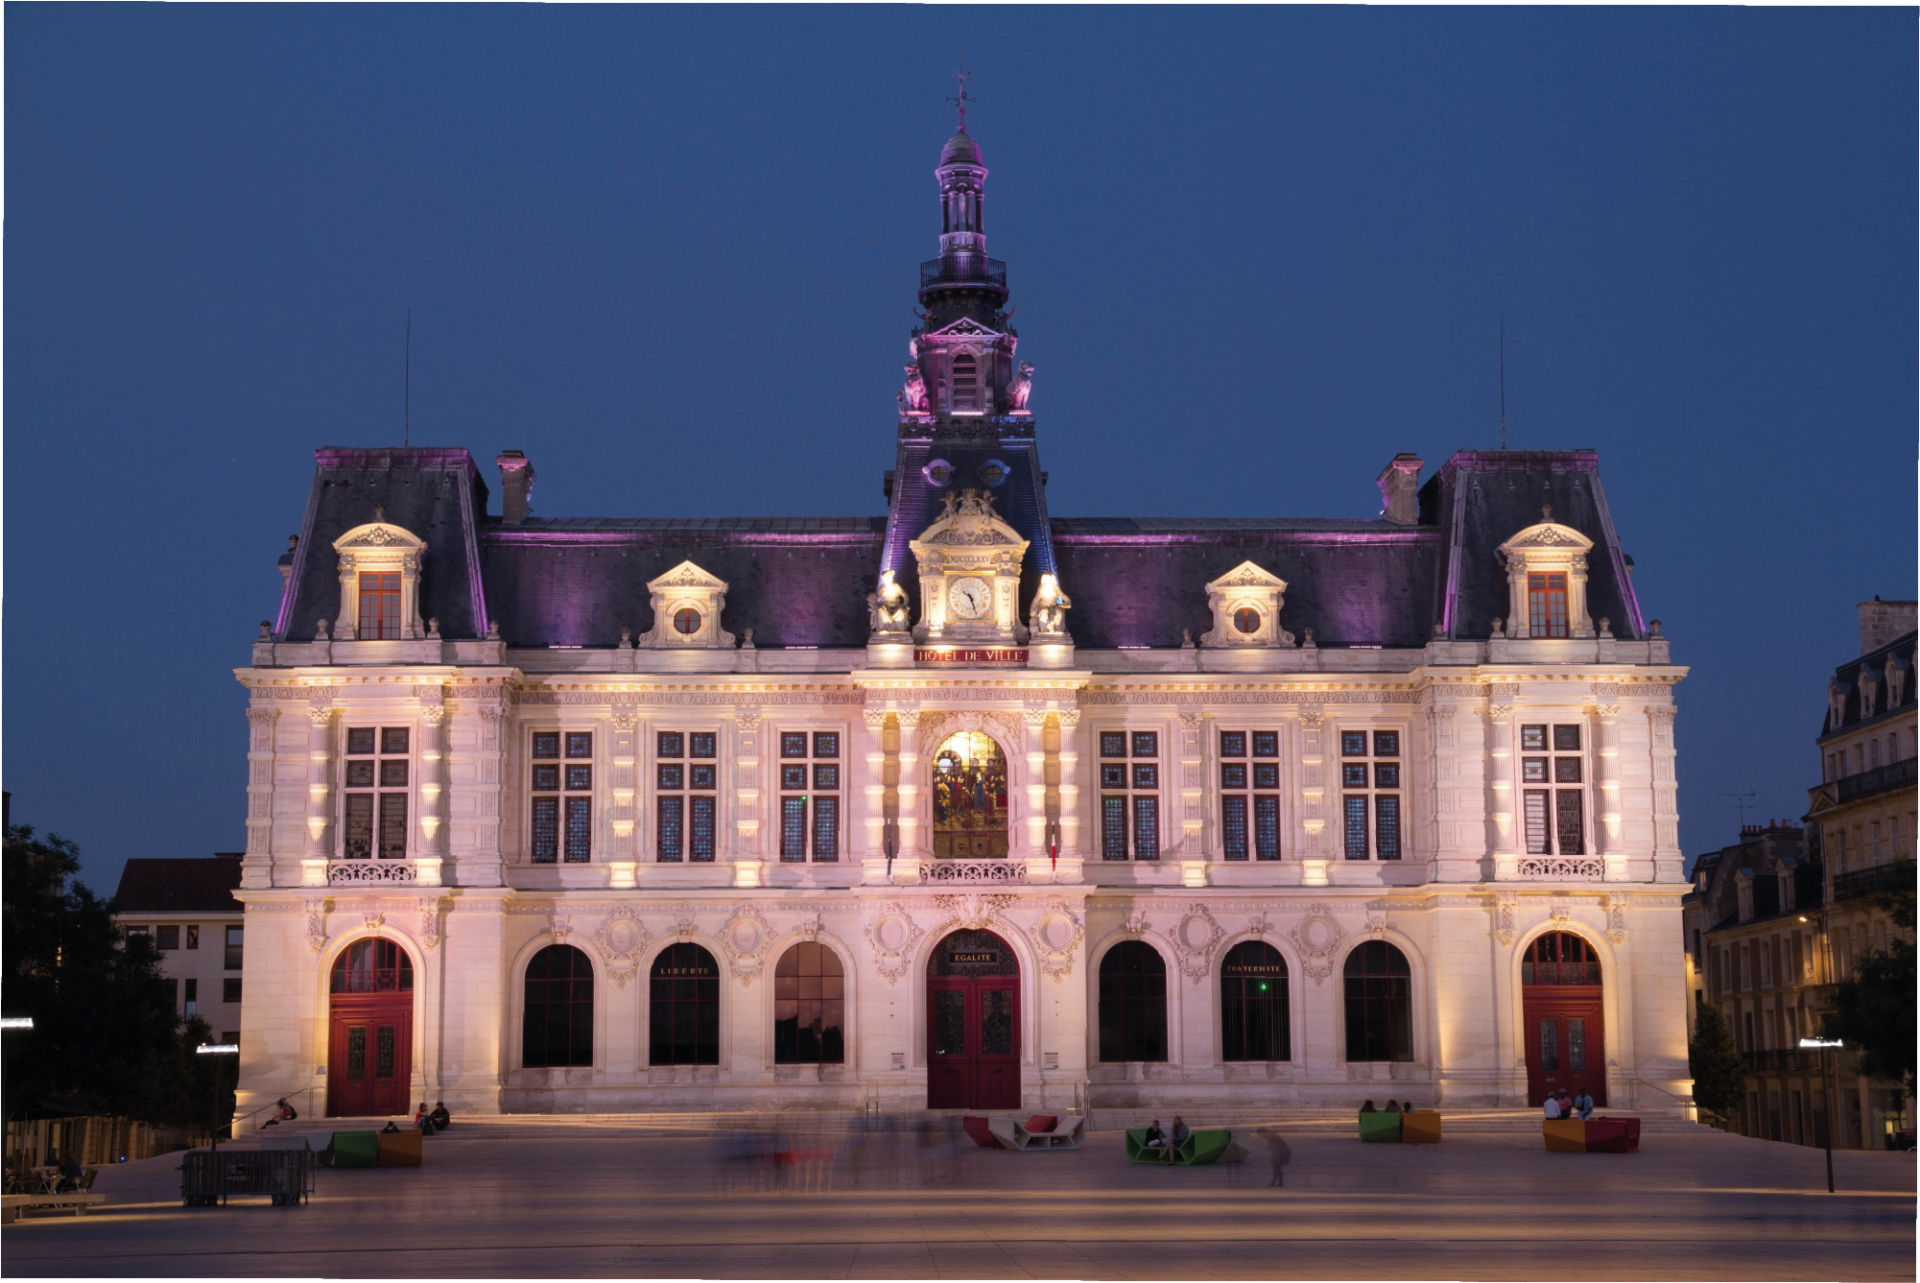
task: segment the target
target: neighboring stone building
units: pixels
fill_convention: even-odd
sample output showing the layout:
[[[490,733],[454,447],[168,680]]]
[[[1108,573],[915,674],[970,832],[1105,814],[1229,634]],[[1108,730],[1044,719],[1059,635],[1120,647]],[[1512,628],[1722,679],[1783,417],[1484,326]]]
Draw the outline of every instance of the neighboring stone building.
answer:
[[[114,898],[115,918],[125,934],[149,934],[159,950],[161,973],[172,982],[177,1011],[203,1019],[218,1042],[238,1042],[243,998],[243,910],[233,893],[240,883],[242,854],[234,851],[203,858],[132,858],[126,861]]]
[[[822,456],[822,467],[877,466],[890,448],[886,513],[835,518],[534,517],[530,459],[502,454],[500,514],[463,449],[323,448],[280,603],[238,676],[251,695],[245,876],[249,940],[240,1109],[310,1088],[337,1114],[393,1113],[426,1096],[461,1112],[738,1107],[1039,1108],[1172,1102],[1260,1107],[1398,1097],[1455,1107],[1535,1102],[1552,1085],[1586,1085],[1616,1109],[1687,1108],[1672,687],[1686,674],[1637,602],[1591,452],[1459,452],[1422,483],[1419,458],[1396,455],[1380,473],[1377,518],[1062,518],[1049,513],[1028,364],[1017,360],[1004,264],[985,255],[981,149],[963,130],[941,152],[941,254],[919,268],[920,314],[898,403],[867,455]]]
[[[1828,977],[1817,922],[1822,896],[1821,869],[1807,857],[1801,828],[1780,821],[1742,827],[1740,843],[1700,857],[1693,870],[1694,891],[1687,897],[1684,912],[1689,984],[1695,1000],[1718,1005],[1748,1066],[1744,1104],[1729,1121],[1741,1134],[1807,1144],[1821,1143],[1827,1118],[1818,1053],[1798,1050],[1797,1039],[1817,1032]]]
[[[1808,821],[1817,831],[1824,872],[1825,926],[1834,976],[1844,979],[1862,953],[1885,950],[1892,939],[1912,937],[1893,922],[1886,908],[1889,893],[1915,894],[1917,692],[1913,681],[1916,641],[1916,602],[1878,600],[1859,604],[1860,656],[1837,667],[1827,691],[1827,710],[1819,740],[1823,782],[1809,791]],[[1861,1079],[1850,1056],[1842,1055],[1835,1075],[1844,1125],[1835,1142],[1876,1148],[1913,1127],[1912,1101],[1898,1084]]]

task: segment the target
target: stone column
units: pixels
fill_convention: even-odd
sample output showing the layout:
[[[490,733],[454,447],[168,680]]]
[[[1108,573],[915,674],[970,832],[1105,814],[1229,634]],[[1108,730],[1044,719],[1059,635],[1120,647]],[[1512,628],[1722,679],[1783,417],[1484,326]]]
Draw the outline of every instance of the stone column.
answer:
[[[477,710],[479,718],[473,775],[474,783],[470,849],[461,860],[458,881],[461,886],[497,886],[504,885],[502,811],[504,784],[503,762],[506,755],[505,736],[511,713],[504,703],[484,703]]]
[[[1046,854],[1047,793],[1046,778],[1047,756],[1045,742],[1048,711],[1042,708],[1027,708],[1022,711],[1026,781],[1025,787],[1024,850],[1020,852],[1028,861],[1030,881],[1043,881],[1051,869]]]
[[[242,886],[251,888],[273,886],[273,798],[276,751],[275,734],[279,711],[273,705],[257,704],[246,709],[249,727],[247,826],[246,852],[242,864]]]
[[[1190,887],[1207,885],[1210,854],[1206,840],[1206,772],[1207,716],[1196,710],[1183,710],[1179,715],[1181,729],[1178,759],[1181,806],[1180,818],[1181,836],[1179,846],[1183,885]]]
[[[1595,812],[1593,831],[1597,853],[1605,857],[1605,877],[1610,882],[1625,877],[1625,854],[1621,840],[1622,819],[1619,775],[1618,688],[1610,684],[1596,684],[1594,692],[1601,702],[1592,707],[1590,719],[1594,740]]]
[[[759,709],[736,710],[733,727],[735,738],[735,792],[734,815],[735,849],[732,854],[735,887],[760,886],[764,860],[760,831],[763,734]]]
[[[1653,865],[1648,878],[1654,881],[1676,881],[1682,878],[1684,858],[1678,843],[1677,789],[1673,732],[1674,708],[1669,690],[1663,703],[1649,705],[1645,711],[1649,722],[1652,790],[1652,849]]]
[[[886,725],[888,714],[883,707],[862,708],[863,731],[861,759],[863,764],[862,795],[864,802],[862,821],[864,844],[861,854],[864,860],[884,859],[884,842],[888,794],[886,779]]]
[[[1080,882],[1083,876],[1084,854],[1081,844],[1082,807],[1079,777],[1079,726],[1081,714],[1077,708],[1057,711],[1059,746],[1057,752],[1057,772],[1058,818],[1060,826],[1060,864],[1054,875],[1057,882]]]
[[[1516,820],[1517,800],[1514,794],[1515,766],[1513,755],[1514,688],[1510,685],[1488,686],[1488,701],[1483,714],[1487,722],[1486,775],[1487,844],[1494,861],[1496,880],[1510,880],[1518,876],[1520,840]]]
[[[420,885],[441,885],[448,838],[447,822],[446,715],[443,686],[415,688],[423,703],[420,715],[419,776],[418,782],[420,842],[415,859],[416,877]]]
[[[323,886],[327,884],[327,865],[334,849],[333,832],[333,746],[335,713],[330,704],[315,702],[309,706],[307,833],[307,840],[302,863],[302,885]]]
[[[898,734],[896,802],[899,839],[898,857],[916,860],[929,853],[928,837],[920,831],[921,797],[924,792],[918,735],[922,713],[918,709],[897,711]]]
[[[1297,759],[1300,764],[1301,821],[1303,837],[1302,880],[1304,885],[1328,885],[1332,843],[1327,834],[1327,816],[1325,748],[1325,713],[1320,707],[1305,707],[1300,710],[1300,744]]]
[[[638,756],[637,740],[639,717],[633,709],[615,709],[610,717],[611,747],[607,785],[609,842],[608,853],[609,885],[617,889],[628,889],[637,885],[637,857],[635,849],[635,833],[637,822],[637,794],[636,771]]]

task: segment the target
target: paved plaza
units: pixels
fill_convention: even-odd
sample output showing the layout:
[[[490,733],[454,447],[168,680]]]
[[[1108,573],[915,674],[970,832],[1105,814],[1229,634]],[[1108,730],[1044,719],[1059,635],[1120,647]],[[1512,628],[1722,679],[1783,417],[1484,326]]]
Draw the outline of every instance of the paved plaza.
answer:
[[[1546,1154],[1532,1119],[1516,1115],[1449,1116],[1446,1142],[1437,1146],[1360,1145],[1349,1123],[1325,1114],[1242,1121],[1243,1130],[1277,1121],[1295,1154],[1283,1190],[1270,1189],[1263,1147],[1244,1165],[1172,1170],[1125,1163],[1118,1128],[1136,1120],[1109,1116],[1078,1152],[1016,1153],[920,1142],[913,1131],[872,1133],[863,1144],[792,1113],[777,1119],[619,1118],[470,1119],[427,1141],[424,1167],[320,1172],[311,1204],[291,1209],[248,1198],[222,1209],[182,1209],[176,1155],[104,1169],[96,1186],[109,1204],[86,1218],[30,1219],[6,1228],[0,1246],[5,1276],[654,1277],[771,1278],[1914,1279],[1915,1166],[1911,1154],[1837,1152],[1838,1194],[1826,1194],[1822,1152],[1651,1120],[1638,1155]],[[831,1165],[777,1188],[770,1167],[729,1155],[766,1147],[740,1131],[787,1125],[785,1141],[835,1153]]]

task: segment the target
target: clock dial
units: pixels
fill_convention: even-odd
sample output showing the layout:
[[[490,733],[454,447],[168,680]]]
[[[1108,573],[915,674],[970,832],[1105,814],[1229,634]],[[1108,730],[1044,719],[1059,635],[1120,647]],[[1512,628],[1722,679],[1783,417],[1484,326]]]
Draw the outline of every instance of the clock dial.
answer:
[[[949,589],[949,609],[957,619],[972,621],[987,617],[991,607],[991,589],[986,581],[977,577],[969,576],[954,580]]]

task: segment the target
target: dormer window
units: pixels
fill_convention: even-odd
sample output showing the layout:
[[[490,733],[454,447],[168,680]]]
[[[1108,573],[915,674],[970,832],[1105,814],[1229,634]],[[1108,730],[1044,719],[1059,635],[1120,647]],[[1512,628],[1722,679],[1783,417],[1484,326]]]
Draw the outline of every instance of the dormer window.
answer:
[[[951,398],[951,412],[955,414],[977,414],[982,412],[982,401],[979,377],[980,373],[978,360],[973,354],[963,352],[954,357],[952,363]]]
[[[1567,576],[1562,572],[1537,572],[1528,574],[1528,636],[1535,638],[1564,638],[1569,636]]]
[[[419,587],[422,562],[427,549],[426,542],[404,528],[384,520],[384,515],[376,508],[374,521],[345,532],[333,545],[339,560],[340,608],[332,629],[338,641],[409,640],[426,636],[419,612]]]

